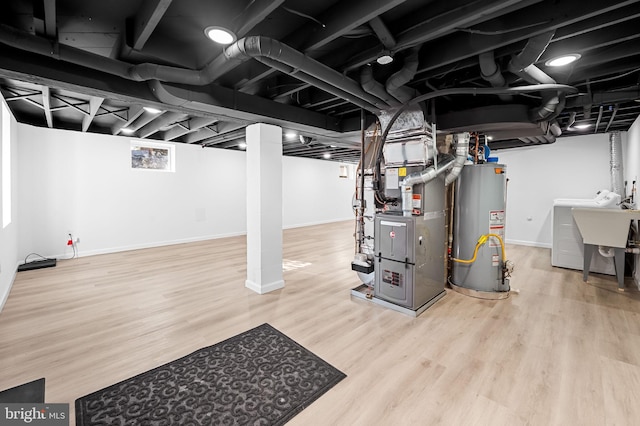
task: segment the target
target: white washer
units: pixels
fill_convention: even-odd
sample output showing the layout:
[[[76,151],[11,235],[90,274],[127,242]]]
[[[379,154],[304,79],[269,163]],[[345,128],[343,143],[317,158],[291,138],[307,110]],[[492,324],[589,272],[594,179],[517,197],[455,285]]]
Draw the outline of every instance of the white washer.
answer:
[[[555,199],[553,207],[552,266],[583,270],[583,240],[573,216],[571,209],[577,207],[620,209],[621,196],[607,190],[601,190],[594,199]],[[615,275],[615,266],[612,258],[606,258],[596,251],[592,258],[590,271],[610,275]]]

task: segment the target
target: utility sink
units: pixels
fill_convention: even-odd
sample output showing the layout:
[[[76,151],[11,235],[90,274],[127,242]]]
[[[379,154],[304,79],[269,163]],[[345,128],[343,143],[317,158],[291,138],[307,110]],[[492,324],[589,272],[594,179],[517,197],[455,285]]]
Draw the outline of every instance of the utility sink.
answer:
[[[614,248],[614,261],[619,290],[624,292],[624,258],[631,221],[640,219],[640,210],[621,210],[594,208],[579,208],[572,208],[573,216],[583,239],[584,251],[583,281],[587,281],[593,252],[597,250],[600,245]]]
[[[618,248],[626,248],[628,236],[631,220],[640,220],[640,210],[620,210],[616,209],[582,208],[572,208],[573,216],[582,236],[584,244],[588,244]]]

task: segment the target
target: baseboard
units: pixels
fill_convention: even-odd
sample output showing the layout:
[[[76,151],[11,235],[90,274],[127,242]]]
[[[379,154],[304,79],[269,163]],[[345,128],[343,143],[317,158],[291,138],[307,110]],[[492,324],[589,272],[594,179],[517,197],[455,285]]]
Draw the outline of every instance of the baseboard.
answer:
[[[114,247],[100,249],[86,250],[82,250],[82,244],[79,245],[77,257],[84,257],[121,252],[166,246],[178,244],[190,243],[217,239],[234,237],[246,235],[246,232],[235,232],[230,233],[193,237],[174,240],[145,243]],[[336,219],[283,226],[283,229],[290,229],[339,222],[350,220],[354,220],[354,218]],[[55,258],[59,260],[67,260],[71,258],[72,253],[68,251],[62,253],[45,255],[48,258]]]
[[[259,294],[265,294],[283,288],[285,284],[283,280],[279,280],[268,284],[262,285],[256,283],[250,280],[245,280],[245,287]]]
[[[350,220],[355,222],[355,216],[348,218],[342,218],[326,220],[321,221],[307,222],[300,224],[296,224],[283,226],[283,229],[291,229],[304,227],[311,226],[321,225],[326,224],[339,222],[348,221]]]
[[[20,263],[18,261],[13,269],[12,275],[9,281],[9,284],[4,294],[0,295],[0,312],[3,312],[2,311],[10,293],[13,285],[14,284],[17,272],[17,269]]]
[[[553,244],[549,243],[543,243],[528,241],[518,240],[508,239],[504,241],[508,244],[510,244],[526,246],[551,249]]]
[[[114,253],[151,248],[180,244],[204,241],[246,235],[246,231],[239,233],[231,233],[208,236],[194,237],[176,240],[165,241],[145,243],[99,249],[89,250],[83,250],[80,246],[78,249],[78,257],[86,257],[90,256]],[[70,259],[70,252],[65,253],[46,257],[54,257],[60,260]]]

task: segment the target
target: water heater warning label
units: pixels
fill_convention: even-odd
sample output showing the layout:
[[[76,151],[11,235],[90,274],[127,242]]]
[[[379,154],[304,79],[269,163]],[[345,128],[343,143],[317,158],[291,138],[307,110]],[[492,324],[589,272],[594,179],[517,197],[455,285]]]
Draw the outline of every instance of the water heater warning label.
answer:
[[[504,240],[505,210],[495,210],[490,212],[489,233],[498,235]],[[489,247],[501,247],[499,240],[497,238],[491,237],[489,240]]]
[[[496,225],[503,225],[504,227],[505,215],[505,211],[503,210],[497,210],[495,211],[490,211],[490,221],[489,225],[491,226]]]

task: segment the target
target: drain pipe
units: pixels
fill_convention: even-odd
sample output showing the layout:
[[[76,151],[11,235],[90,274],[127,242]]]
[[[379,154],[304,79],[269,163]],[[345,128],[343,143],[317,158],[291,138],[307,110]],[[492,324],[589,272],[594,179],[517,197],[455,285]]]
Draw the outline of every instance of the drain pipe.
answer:
[[[506,87],[506,82],[495,59],[493,50],[479,55],[479,63],[481,71],[481,76],[484,80],[489,82],[494,87]],[[509,102],[513,100],[512,95],[500,94],[499,97],[502,101]]]
[[[624,189],[624,176],[622,162],[622,145],[620,132],[616,131],[611,133],[609,137],[610,159],[611,191],[619,195],[624,200],[626,196]]]
[[[454,164],[454,159],[451,155],[445,154],[440,156],[441,160],[437,164],[428,168],[418,173],[413,173],[404,178],[400,183],[402,198],[402,206],[403,216],[411,218],[413,209],[412,205],[413,199],[413,185],[420,183],[426,183],[434,179],[439,175],[450,168]]]
[[[449,185],[456,180],[460,173],[464,165],[467,160],[469,147],[470,135],[467,131],[464,133],[460,133],[456,135],[456,147],[455,158],[453,166],[451,170],[447,175],[445,179],[445,186]]]

